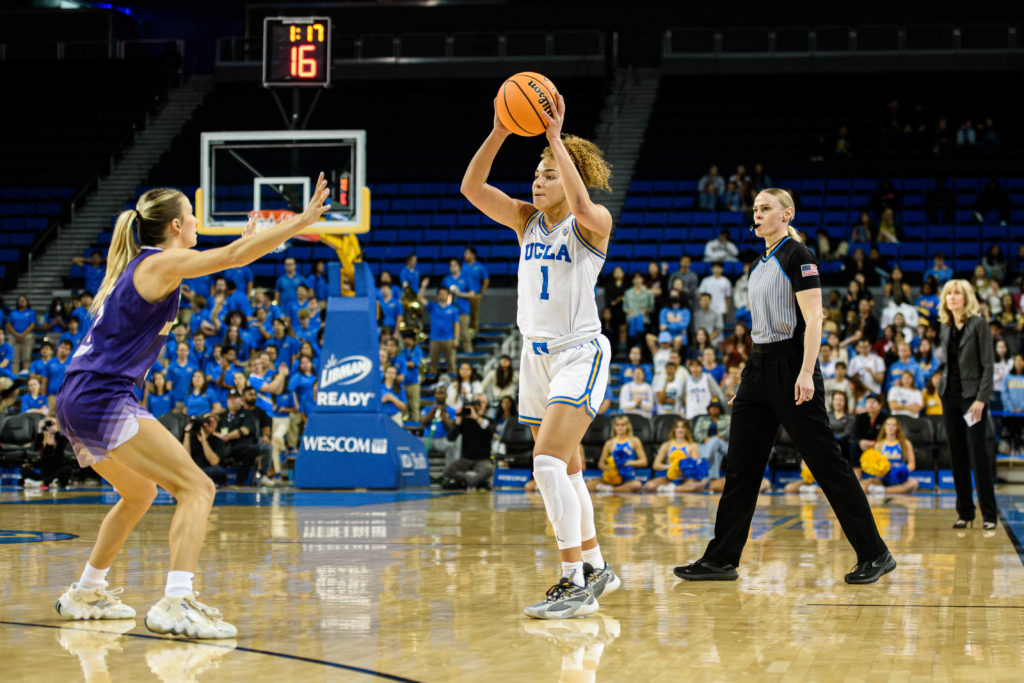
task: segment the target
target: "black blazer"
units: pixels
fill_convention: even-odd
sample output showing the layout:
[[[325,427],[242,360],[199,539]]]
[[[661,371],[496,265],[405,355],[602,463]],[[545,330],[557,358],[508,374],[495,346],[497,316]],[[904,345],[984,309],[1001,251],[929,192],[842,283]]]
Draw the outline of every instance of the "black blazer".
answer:
[[[967,319],[963,329],[959,347],[958,360],[963,393],[962,398],[976,400],[988,405],[990,401],[993,387],[994,346],[990,328],[987,322],[978,314]],[[948,374],[945,370],[951,359],[947,350],[943,368],[943,373],[939,387],[939,396],[945,396]],[[947,349],[951,332],[950,324],[942,325],[941,334],[941,346],[943,350]]]

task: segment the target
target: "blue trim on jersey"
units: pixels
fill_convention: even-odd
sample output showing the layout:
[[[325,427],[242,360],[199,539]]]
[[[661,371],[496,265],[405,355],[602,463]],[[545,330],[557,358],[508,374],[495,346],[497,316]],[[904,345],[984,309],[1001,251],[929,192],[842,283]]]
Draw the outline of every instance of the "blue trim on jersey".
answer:
[[[570,214],[556,224],[549,230],[545,229],[545,217],[541,211],[542,214],[539,220],[538,225],[542,233],[546,236],[550,235],[557,230],[559,226],[563,224],[573,214]]]
[[[550,398],[547,404],[559,403],[571,405],[577,407],[583,407],[592,418],[597,415],[590,405],[590,399],[603,358],[603,352],[597,340],[593,340],[589,343],[596,348],[597,352],[595,357],[584,393],[578,398],[574,398],[566,396],[558,396]]]
[[[785,272],[781,264],[774,255],[774,250],[771,259],[775,261],[780,271],[790,282],[792,285],[792,280]]]
[[[761,262],[766,262],[773,257],[775,253],[784,243],[790,239],[790,235],[788,235],[782,240],[772,249],[771,253],[761,257]]]
[[[521,414],[517,416],[520,424],[524,424],[536,426],[541,426],[541,419],[537,418],[529,417]]]
[[[606,253],[599,250],[584,237],[578,226],[576,219],[574,217],[573,222],[573,232],[585,248],[595,255],[602,259],[606,259]]]

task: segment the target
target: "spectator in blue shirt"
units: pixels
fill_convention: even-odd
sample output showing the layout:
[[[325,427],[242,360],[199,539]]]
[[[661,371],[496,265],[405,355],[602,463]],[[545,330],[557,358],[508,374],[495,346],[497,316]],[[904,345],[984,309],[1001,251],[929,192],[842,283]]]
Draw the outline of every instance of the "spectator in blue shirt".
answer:
[[[403,309],[401,302],[394,296],[390,286],[385,284],[379,288],[380,326],[385,329],[397,335],[399,331],[399,327],[402,321]]]
[[[449,261],[450,274],[442,280],[442,286],[447,287],[454,297],[455,306],[458,311],[460,327],[460,337],[456,339],[457,343],[461,338],[461,347],[464,352],[472,352],[472,331],[470,327],[471,311],[470,302],[476,295],[476,291],[472,289],[470,281],[462,271],[462,264],[454,258]]]
[[[329,284],[328,275],[326,271],[326,264],[323,260],[319,260],[314,263],[311,274],[306,277],[306,285],[311,291],[314,298],[322,301],[326,301],[328,297],[328,288]]]
[[[53,298],[43,326],[45,331],[54,335],[59,335],[66,331],[68,324],[69,313],[65,301],[60,298]],[[0,323],[2,323],[2,314],[0,314]]]
[[[909,371],[914,376],[914,387],[918,389],[924,389],[926,377],[922,372],[921,366],[912,356],[912,349],[908,343],[902,341],[897,343],[898,360],[892,363],[886,371],[886,377],[883,389],[886,393],[892,387],[899,383],[901,374],[905,371]]]
[[[428,302],[421,290],[419,297],[430,318],[429,352],[430,356],[430,375],[437,377],[439,370],[439,358],[443,352],[446,359],[446,368],[447,372],[454,374],[456,370],[456,343],[459,333],[459,312],[451,303],[452,296],[451,292],[445,285],[438,289],[437,300]]]
[[[188,339],[188,327],[182,323],[176,323],[172,330],[172,336],[165,342],[164,349],[161,355],[168,363],[177,357],[177,347],[182,344],[189,348]],[[191,359],[194,365],[196,360],[193,356]]]
[[[98,292],[106,273],[106,270],[102,254],[98,249],[91,252],[88,262],[82,257],[74,257],[72,260],[75,266],[72,270],[72,276],[79,276],[84,277],[84,289],[94,295]]]
[[[239,311],[248,318],[252,313],[252,309],[248,298],[243,290],[238,289],[235,282],[231,280],[226,280],[226,295],[224,307],[226,312]]]
[[[661,310],[659,317],[659,331],[668,332],[672,335],[673,348],[678,351],[683,347],[688,345],[688,329],[691,318],[691,313],[689,309],[682,306],[682,300],[679,292],[673,291],[669,296],[669,305]]]
[[[305,340],[315,344],[316,335],[319,329],[312,325],[312,312],[307,308],[298,310],[298,324],[294,330],[295,337],[301,342]]]
[[[214,320],[211,309],[207,308],[208,301],[206,297],[201,295],[197,295],[192,298],[191,303],[192,314],[189,320],[189,327],[190,331],[193,335],[198,332],[202,333],[208,338],[215,337],[219,328],[218,322]]]
[[[46,398],[41,392],[40,383],[34,378],[29,378],[27,387],[28,391],[21,396],[21,413],[38,413],[42,415],[49,415],[49,410]]]
[[[86,291],[82,293],[80,300],[80,306],[72,311],[71,316],[79,321],[80,329],[87,333],[92,323],[92,316],[89,310],[93,301],[93,296],[90,292]]]
[[[253,274],[250,266],[243,266],[238,268],[232,268],[224,270],[222,275],[226,280],[235,284],[235,289],[239,294],[247,299],[251,294],[253,283]]]
[[[633,380],[633,370],[638,367],[644,369],[645,380],[648,384],[652,381],[653,375],[653,367],[649,364],[642,364],[642,349],[638,346],[632,346],[628,353],[628,363],[623,365],[620,374],[620,384],[624,384]]]
[[[315,395],[317,380],[317,376],[313,368],[312,359],[305,356],[301,356],[298,372],[290,375],[288,382],[288,390],[293,394],[293,401],[302,415],[303,423],[315,409],[316,403]]]
[[[924,280],[926,281],[930,278],[934,278],[939,289],[953,277],[953,270],[944,262],[944,253],[940,251],[933,254],[933,266],[924,273]]]
[[[408,288],[418,295],[420,291],[422,278],[420,271],[418,269],[418,257],[413,253],[406,256],[405,265],[400,271],[399,276],[400,286],[403,291]]]
[[[444,454],[446,465],[458,458],[457,441],[450,441],[446,438],[450,430],[454,428],[457,412],[447,404],[447,387],[442,383],[438,383],[434,390],[434,402],[423,407],[419,414],[420,423],[424,430],[423,439],[428,451]]]
[[[297,328],[299,323],[298,312],[309,308],[309,290],[304,284],[296,287],[296,297],[284,310],[286,311],[291,324],[292,328]]]
[[[7,390],[14,384],[14,375],[11,368],[14,357],[14,350],[10,343],[6,343],[4,330],[0,329],[0,390]]]
[[[36,312],[30,308],[26,295],[18,295],[15,309],[9,312],[6,324],[6,330],[11,339],[11,346],[15,350],[11,362],[11,370],[15,375],[29,370],[34,343],[34,333],[36,318]]]
[[[209,386],[206,377],[202,371],[196,369],[191,376],[189,390],[186,394],[183,404],[183,411],[189,418],[222,409],[215,393]]]
[[[71,345],[72,349],[76,349],[86,334],[86,330],[82,329],[77,318],[70,318],[68,321],[68,330],[59,337],[59,342],[67,341]]]
[[[275,285],[276,292],[275,297],[277,305],[283,310],[287,310],[287,306],[292,302],[296,300],[296,292],[298,287],[305,284],[305,280],[296,271],[296,263],[294,258],[289,257],[285,259],[284,263],[285,273],[278,278]]]
[[[70,340],[62,339],[58,344],[55,357],[51,358],[48,363],[46,369],[47,373],[46,388],[45,392],[51,404],[51,408],[55,411],[56,405],[56,396],[65,376],[66,371],[71,359],[72,347]]]
[[[470,289],[475,292],[475,296],[469,300],[470,306],[470,316],[469,327],[474,334],[479,328],[479,306],[482,298],[489,286],[489,274],[485,267],[477,260],[477,253],[474,247],[467,247],[464,251],[464,262],[462,266],[462,272],[468,280]]]
[[[195,363],[197,368],[204,368],[212,360],[213,356],[212,348],[207,343],[206,335],[201,332],[196,332],[192,335],[191,350],[191,358]]]
[[[422,367],[423,351],[416,343],[416,333],[411,330],[405,330],[401,332],[402,346],[395,358],[395,365],[408,399],[408,409],[407,413],[411,419],[417,419],[420,414],[420,399],[421,395],[420,374],[420,368]]]
[[[184,279],[182,282],[182,295],[185,299],[190,300],[195,296],[201,296],[205,299],[209,299],[212,293],[212,278],[208,275],[197,277]]]
[[[382,413],[393,420],[398,426],[403,426],[402,416],[407,407],[407,398],[404,389],[398,380],[396,367],[388,365],[385,369],[381,389]]]
[[[290,365],[292,358],[297,352],[300,342],[293,336],[290,333],[287,321],[284,317],[273,321],[273,334],[266,346],[276,347],[278,356],[279,362]]]
[[[29,377],[37,379],[40,384],[42,393],[47,395],[47,386],[48,372],[47,368],[49,361],[53,358],[55,353],[53,345],[49,341],[45,341],[41,344],[40,351],[40,358],[32,361],[29,371]]]
[[[168,391],[166,380],[164,373],[158,371],[151,374],[150,381],[146,384],[146,388],[142,403],[145,407],[155,418],[159,418],[173,410],[176,404],[175,396]]]
[[[939,320],[939,297],[935,292],[935,280],[927,279],[921,286],[921,295],[914,304],[917,308],[918,313],[926,317],[929,325],[934,325]]]
[[[248,342],[253,350],[262,350],[266,345],[273,333],[272,324],[271,320],[267,318],[268,313],[267,308],[254,308],[255,316],[250,322],[247,329],[248,335]]]
[[[170,385],[169,389],[176,401],[183,402],[189,390],[193,373],[200,368],[193,360],[190,347],[186,344],[179,344],[172,360],[168,362],[165,372],[165,378]]]
[[[282,309],[277,305],[272,302],[266,289],[258,288],[254,291],[254,302],[253,313],[255,317],[256,309],[261,309],[266,310],[268,327],[273,320],[283,317]]]

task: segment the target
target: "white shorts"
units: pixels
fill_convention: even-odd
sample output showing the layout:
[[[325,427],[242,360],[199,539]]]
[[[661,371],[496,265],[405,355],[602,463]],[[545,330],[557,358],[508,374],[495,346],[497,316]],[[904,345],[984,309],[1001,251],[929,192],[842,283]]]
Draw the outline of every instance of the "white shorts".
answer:
[[[598,335],[595,339],[553,354],[537,354],[529,343],[524,343],[519,372],[519,423],[539,426],[548,404],[559,403],[583,407],[591,417],[595,417],[604,399],[608,382],[611,357],[610,344],[604,335]]]

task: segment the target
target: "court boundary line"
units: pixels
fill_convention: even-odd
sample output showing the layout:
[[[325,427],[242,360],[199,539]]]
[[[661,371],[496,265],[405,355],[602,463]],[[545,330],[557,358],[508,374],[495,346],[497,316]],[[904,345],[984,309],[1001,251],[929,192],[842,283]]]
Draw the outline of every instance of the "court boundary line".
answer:
[[[945,608],[968,609],[1024,609],[1024,605],[966,605],[956,604],[952,605],[930,604],[895,604],[873,603],[806,603],[806,606],[821,607],[873,607],[896,608]]]
[[[1024,566],[1024,547],[1010,524],[1001,508],[1000,507],[998,514],[1001,524],[1018,556],[1018,557]]]
[[[220,644],[215,640],[204,640],[184,638],[170,638],[158,635],[141,633],[122,633],[115,631],[106,631],[95,629],[75,629],[71,625],[75,621],[70,621],[64,626],[49,624],[0,620],[0,625],[4,625],[59,630],[65,628],[90,633],[105,633],[128,637],[165,642],[174,642],[194,644],[281,658],[335,668],[402,683],[422,683],[417,680],[351,665],[308,657],[241,646],[230,648]]]

